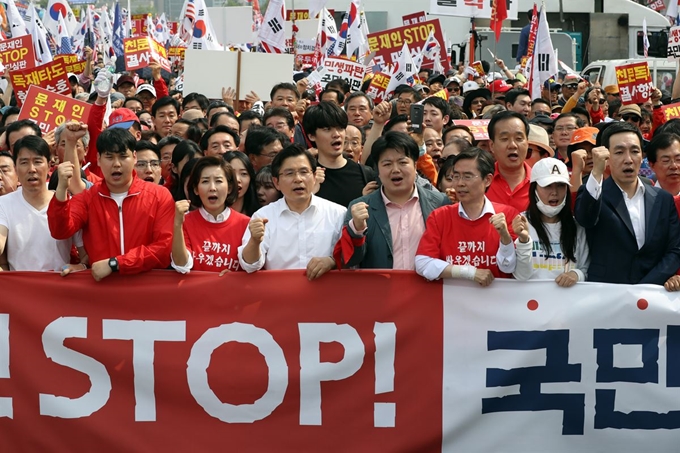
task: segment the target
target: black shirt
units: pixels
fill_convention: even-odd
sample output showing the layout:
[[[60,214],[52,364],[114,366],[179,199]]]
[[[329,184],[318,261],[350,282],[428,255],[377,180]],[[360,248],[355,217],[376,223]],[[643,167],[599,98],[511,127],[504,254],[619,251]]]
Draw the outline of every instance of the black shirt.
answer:
[[[325,179],[316,195],[320,197],[341,205],[347,207],[349,206],[350,202],[362,196],[363,188],[371,181],[375,180],[375,175],[372,169],[359,164],[351,160],[347,160],[347,163],[342,168],[336,169],[325,168],[320,163],[319,166],[325,169]]]

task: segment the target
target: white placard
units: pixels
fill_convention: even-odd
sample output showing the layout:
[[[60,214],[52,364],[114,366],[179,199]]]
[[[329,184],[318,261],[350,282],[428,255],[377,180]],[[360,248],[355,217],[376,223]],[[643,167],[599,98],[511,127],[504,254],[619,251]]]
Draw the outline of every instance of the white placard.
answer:
[[[256,35],[252,32],[252,6],[245,6],[241,7],[209,7],[208,10],[213,26],[219,42],[225,45],[237,45],[255,42]]]
[[[282,82],[292,82],[294,60],[294,56],[289,54],[248,53],[243,52],[241,58],[240,98],[244,98],[245,94],[251,91],[255,91],[264,102],[270,100],[270,91],[273,86]]]
[[[231,87],[236,89],[237,83],[238,53],[226,51],[194,50],[188,47],[185,54],[184,70],[184,88],[183,92],[185,95],[192,92],[198,92],[212,99],[222,99],[221,91],[223,87]]]

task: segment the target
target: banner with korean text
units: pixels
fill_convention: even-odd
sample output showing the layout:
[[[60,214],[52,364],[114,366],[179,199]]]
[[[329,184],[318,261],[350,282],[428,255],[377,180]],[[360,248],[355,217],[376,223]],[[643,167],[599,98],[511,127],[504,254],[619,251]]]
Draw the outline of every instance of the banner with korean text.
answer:
[[[136,37],[124,39],[125,67],[127,71],[132,71],[146,67],[148,67],[151,60],[156,60],[166,72],[171,70],[171,64],[168,59],[167,52],[164,46],[159,43],[152,38],[148,37]]]
[[[89,116],[91,105],[87,103],[33,85],[30,86],[18,117],[19,120],[25,119],[29,119],[35,122],[39,126],[43,133],[47,133],[65,122],[72,120],[86,123]]]
[[[387,64],[395,64],[398,60],[405,41],[414,56],[421,54],[426,41],[431,31],[433,31],[435,37],[442,48],[445,48],[446,44],[444,40],[442,30],[439,19],[435,19],[427,21],[368,34],[368,43],[371,52],[377,52],[373,59],[374,63],[384,67]],[[424,57],[422,65],[423,68],[432,68],[434,65],[434,61]],[[448,58],[443,58],[441,61],[446,72],[450,69],[450,63]]]
[[[481,140],[489,140],[488,129],[488,125],[491,120],[485,119],[476,119],[472,120],[453,120],[454,125],[459,126],[464,126],[468,127],[471,133],[473,134],[474,140],[480,141]]]
[[[64,278],[48,273],[0,273],[0,431],[0,451],[101,452],[136,451],[220,451],[228,438],[230,450],[242,452],[287,451],[355,451],[477,453],[494,451],[609,452],[675,451],[680,427],[680,321],[677,316],[678,296],[653,285],[628,286],[584,283],[562,289],[553,282],[494,281],[488,289],[469,282],[428,282],[411,272],[335,271],[309,283],[301,271],[182,275],[164,270],[137,276],[112,275],[98,284],[84,271]],[[468,251],[475,243],[460,243]]]
[[[673,104],[665,105],[661,107],[664,114],[665,121],[668,121],[672,119],[680,118],[680,103],[675,103]]]
[[[10,72],[10,78],[17,100],[17,105],[21,106],[26,98],[29,87],[33,85],[41,87],[49,91],[65,95],[70,94],[71,89],[63,61],[55,60],[53,61],[30,69],[18,70]]]
[[[0,61],[4,67],[4,71],[0,71],[0,75],[4,75],[7,71],[11,71],[34,68],[36,64],[35,61],[35,52],[31,35],[25,35],[20,37],[7,39],[0,41]]]
[[[640,104],[645,102],[650,98],[654,88],[651,75],[647,61],[632,63],[615,67],[617,82],[621,98],[622,104]]]
[[[313,87],[317,85],[322,89],[325,89],[326,85],[333,80],[340,79],[344,79],[349,85],[352,92],[360,90],[364,77],[366,69],[364,65],[358,62],[339,57],[328,57],[324,59],[323,64],[307,76],[309,85]]]
[[[80,74],[85,71],[86,61],[78,59],[77,55],[73,54],[64,54],[60,55],[55,55],[52,59],[58,61],[60,60],[64,62],[66,73]]]

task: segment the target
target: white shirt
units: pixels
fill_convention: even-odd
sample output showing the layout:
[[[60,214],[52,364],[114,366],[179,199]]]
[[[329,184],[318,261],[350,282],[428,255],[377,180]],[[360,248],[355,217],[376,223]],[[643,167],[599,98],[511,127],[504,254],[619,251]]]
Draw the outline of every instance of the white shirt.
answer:
[[[232,210],[228,207],[221,213],[215,218],[202,207],[200,207],[199,211],[201,215],[207,222],[212,223],[221,223],[227,221]],[[171,255],[171,267],[177,271],[183,274],[189,273],[193,266],[193,257],[191,252],[187,250],[188,258],[187,263],[183,266],[177,265],[174,261],[172,254]]]
[[[629,198],[626,192],[617,184],[617,186],[622,193],[635,235],[637,244],[639,249],[643,248],[645,241],[645,206],[644,202],[645,186],[643,182],[638,178],[636,191],[632,198]],[[592,197],[597,200],[600,196],[602,191],[602,182],[598,182],[595,178],[589,177],[586,184],[586,188]]]
[[[243,250],[249,241],[251,236],[249,228],[245,231],[241,245],[238,250],[239,261],[242,268],[249,273],[262,269],[272,270],[285,269],[305,269],[311,258],[332,256],[334,247],[340,237],[346,208],[330,201],[312,195],[310,206],[299,214],[290,210],[284,198],[265,206],[253,214],[252,219],[261,218],[268,219],[263,240],[260,245],[260,259],[254,263],[246,263],[243,258]]]
[[[22,188],[18,188],[16,191],[0,197],[0,225],[8,228],[8,234],[5,246],[10,270],[15,271],[61,271],[63,266],[70,262],[71,245],[82,246],[82,235],[80,231],[70,239],[64,240],[56,240],[52,238],[48,225],[47,210],[48,204],[41,211],[35,208],[23,197]]]
[[[423,255],[417,255],[415,259],[416,272],[429,280],[436,280],[446,268],[449,264],[447,261]],[[506,245],[499,240],[499,248],[496,255],[497,266],[501,272],[510,274],[514,272],[516,264],[516,260],[515,247],[512,241]],[[471,219],[464,209],[462,203],[458,203],[458,213],[461,218],[472,221],[480,218],[486,214],[496,215],[496,213],[492,203],[485,196],[485,202],[481,214],[475,219]],[[506,219],[506,222],[510,223],[513,219]]]

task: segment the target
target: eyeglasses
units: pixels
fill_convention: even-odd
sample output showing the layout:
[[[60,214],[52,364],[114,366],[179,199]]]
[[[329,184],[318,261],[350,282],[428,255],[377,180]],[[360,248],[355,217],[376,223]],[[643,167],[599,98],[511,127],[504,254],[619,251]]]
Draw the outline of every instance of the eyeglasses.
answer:
[[[344,142],[344,146],[346,146],[357,147],[361,145],[361,142],[357,140],[353,140],[351,141],[346,141]]]
[[[397,99],[396,102],[397,104],[406,105],[410,105],[414,102],[412,100],[408,99]]]
[[[451,177],[451,180],[455,182],[462,180],[465,182],[470,182],[479,177],[481,177],[479,175],[467,174],[454,173]]]
[[[565,87],[571,89],[576,89],[578,88],[578,84],[574,83],[570,84],[568,84],[562,85]]]
[[[676,166],[680,166],[680,156],[675,156],[675,157],[671,159],[670,157],[664,157],[658,160],[657,162],[662,165],[665,166],[669,166],[673,162]]]
[[[279,176],[288,179],[292,179],[296,176],[294,175],[298,175],[302,178],[306,178],[309,177],[312,173],[311,169],[305,168],[300,168],[302,169],[294,170],[287,170],[280,173]]]
[[[576,126],[558,126],[553,129],[553,130],[557,132],[572,132],[579,128]]]
[[[630,121],[637,123],[638,123],[641,121],[641,117],[637,115],[633,114],[624,114],[623,116],[622,114],[622,119],[627,122]]]
[[[146,169],[148,165],[152,168],[156,168],[160,167],[160,160],[150,160],[152,161],[139,160],[135,165],[136,168],[141,169]]]

